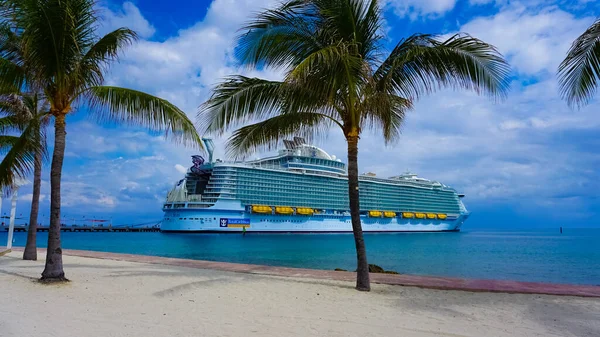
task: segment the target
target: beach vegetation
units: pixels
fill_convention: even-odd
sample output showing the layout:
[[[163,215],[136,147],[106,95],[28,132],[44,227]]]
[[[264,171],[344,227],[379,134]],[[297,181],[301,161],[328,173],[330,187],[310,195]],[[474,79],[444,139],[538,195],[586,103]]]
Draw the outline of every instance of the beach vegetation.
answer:
[[[568,52],[566,57],[559,66],[558,73],[560,88],[560,93],[570,106],[575,107],[581,107],[589,102],[597,91],[600,79],[600,19],[598,19],[573,42]]]
[[[0,135],[0,152],[5,156],[0,163],[0,187],[4,195],[14,193],[14,182],[19,179],[24,180],[33,172],[33,186],[27,238],[23,254],[23,260],[37,260],[37,227],[41,186],[42,163],[48,158],[47,152],[46,129],[49,123],[49,114],[44,100],[38,93],[28,94],[11,94],[0,95]]]
[[[125,27],[117,29],[102,36],[98,35],[99,21],[95,0],[0,0],[0,21],[19,37],[21,54],[17,57],[0,56],[0,88],[18,88],[22,91],[42,92],[48,104],[48,109],[54,128],[54,138],[50,171],[50,221],[45,268],[41,280],[50,281],[66,280],[63,266],[60,230],[61,222],[61,190],[62,170],[65,154],[67,117],[76,112],[85,113],[95,121],[140,127],[163,132],[172,140],[201,148],[201,140],[193,124],[183,111],[167,100],[142,92],[125,88],[105,85],[105,75],[110,65],[118,59],[120,54],[139,38],[135,32]]]
[[[236,51],[241,65],[248,69],[259,70],[271,69],[282,73],[282,80],[270,80],[239,75],[229,76],[215,86],[211,97],[199,109],[198,117],[204,131],[221,135],[234,128],[227,145],[229,154],[235,157],[263,149],[271,149],[287,137],[300,136],[310,140],[329,136],[332,128],[342,133],[347,145],[349,206],[357,258],[357,275],[356,290],[370,291],[369,267],[360,218],[358,159],[359,140],[366,129],[380,134],[386,144],[392,144],[398,140],[406,113],[411,110],[418,99],[441,88],[467,89],[499,100],[506,95],[509,87],[509,65],[495,47],[467,34],[459,34],[443,37],[426,34],[416,34],[401,40],[390,48],[385,32],[383,14],[378,0],[292,0],[260,13],[242,28]]]

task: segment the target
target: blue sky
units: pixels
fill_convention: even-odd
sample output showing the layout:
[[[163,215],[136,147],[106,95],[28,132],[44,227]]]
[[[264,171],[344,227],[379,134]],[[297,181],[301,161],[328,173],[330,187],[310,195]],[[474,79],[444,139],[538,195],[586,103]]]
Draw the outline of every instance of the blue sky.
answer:
[[[400,141],[386,148],[377,133],[367,133],[362,137],[359,152],[359,170],[376,172],[379,176],[391,176],[409,169],[426,178],[441,181],[466,194],[465,203],[474,215],[465,225],[469,228],[496,227],[518,228],[563,226],[600,227],[599,173],[600,159],[600,96],[581,110],[573,111],[559,98],[555,73],[570,44],[600,13],[600,5],[592,0],[553,1],[539,0],[519,1],[497,0],[387,0],[384,6],[389,49],[402,38],[417,32],[443,34],[465,32],[495,45],[511,62],[513,79],[508,99],[496,103],[469,92],[444,90],[422,99],[408,115]],[[121,62],[111,68],[108,83],[147,91],[171,100],[195,119],[197,107],[208,97],[211,86],[227,75],[243,72],[248,75],[276,79],[282,74],[268,69],[252,71],[238,69],[234,53],[236,30],[258,10],[272,5],[274,1],[230,0],[200,1],[185,0],[124,2],[112,0],[99,3],[103,33],[125,25],[140,33],[141,40],[124,52]],[[63,177],[63,214],[68,219],[85,217],[110,218],[116,223],[135,223],[161,219],[160,207],[166,192],[183,174],[194,151],[168,142],[161,135],[121,126],[98,124],[81,111],[69,117],[66,156]],[[345,146],[341,134],[334,130],[319,146],[343,159]],[[49,162],[43,176],[41,221],[47,221],[49,205]],[[17,213],[27,215],[31,196],[31,185],[21,189]],[[216,137],[217,157],[223,157],[223,140]],[[6,199],[1,212],[7,214],[9,205]]]

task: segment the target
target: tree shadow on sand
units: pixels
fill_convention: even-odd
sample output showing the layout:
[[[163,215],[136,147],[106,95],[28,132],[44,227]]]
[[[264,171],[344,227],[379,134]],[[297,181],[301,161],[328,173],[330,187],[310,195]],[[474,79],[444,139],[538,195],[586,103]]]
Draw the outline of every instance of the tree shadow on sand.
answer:
[[[20,278],[26,279],[37,282],[38,280],[39,282],[39,278],[34,277],[26,275],[13,272],[5,271],[7,270],[0,269],[0,274],[2,274],[19,277]]]
[[[105,276],[110,278],[119,277],[142,277],[146,276],[169,277],[182,277],[203,278],[203,279],[182,284],[163,290],[154,293],[155,296],[162,297],[199,287],[204,287],[226,283],[247,283],[254,280],[269,280],[279,282],[311,284],[346,289],[354,290],[354,286],[353,282],[346,282],[297,278],[290,278],[275,276],[229,272],[206,270],[192,270],[188,271],[166,270],[137,270],[133,271],[116,271]]]

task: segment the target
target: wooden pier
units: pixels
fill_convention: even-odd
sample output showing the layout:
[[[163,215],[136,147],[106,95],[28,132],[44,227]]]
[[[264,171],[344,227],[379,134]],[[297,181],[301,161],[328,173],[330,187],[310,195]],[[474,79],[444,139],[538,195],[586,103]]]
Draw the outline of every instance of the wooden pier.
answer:
[[[62,232],[159,232],[160,230],[159,226],[156,225],[152,226],[84,226],[72,226],[64,225],[60,227]],[[15,225],[14,232],[28,232],[28,225]],[[47,226],[37,226],[37,232],[49,232],[49,227]],[[0,231],[9,231],[9,226],[7,225],[0,226]]]

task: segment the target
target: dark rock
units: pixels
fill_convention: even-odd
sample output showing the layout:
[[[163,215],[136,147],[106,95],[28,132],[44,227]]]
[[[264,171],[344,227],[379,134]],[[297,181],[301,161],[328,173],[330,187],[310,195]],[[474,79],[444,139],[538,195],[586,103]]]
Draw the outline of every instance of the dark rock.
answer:
[[[347,271],[347,270],[339,268],[335,268],[334,271]]]
[[[373,264],[369,264],[369,272],[372,273],[383,273],[386,271],[383,268],[377,265]]]
[[[369,272],[372,273],[376,273],[395,274],[399,274],[398,272],[394,271],[387,271],[385,270],[381,267],[377,265],[373,264],[369,264]]]

